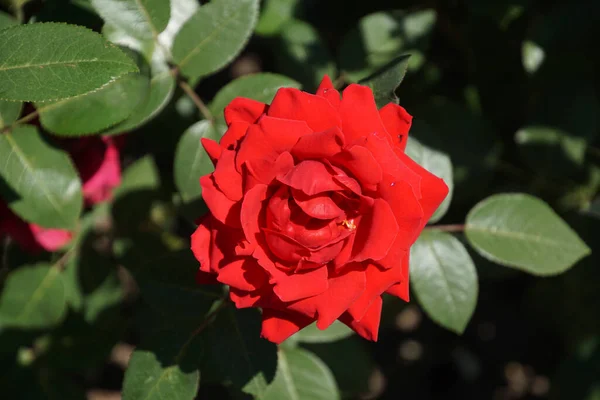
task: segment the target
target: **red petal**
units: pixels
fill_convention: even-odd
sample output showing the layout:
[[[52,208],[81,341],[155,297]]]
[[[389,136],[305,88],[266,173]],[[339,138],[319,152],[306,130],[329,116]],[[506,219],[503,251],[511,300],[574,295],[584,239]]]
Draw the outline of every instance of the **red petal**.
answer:
[[[201,143],[209,157],[214,165],[216,165],[217,161],[221,155],[223,150],[221,146],[214,140],[205,138],[201,138]]]
[[[219,270],[217,280],[222,283],[241,290],[252,291],[259,289],[267,283],[268,279],[266,272],[258,265],[254,259],[250,258],[244,258],[230,263]]]
[[[256,185],[245,194],[240,213],[242,227],[246,239],[251,243],[256,243],[257,239],[256,236],[260,233],[259,220],[260,213],[263,207],[262,203],[266,198],[268,187],[265,185]]]
[[[268,106],[262,102],[242,97],[238,97],[233,100],[225,107],[224,112],[225,122],[229,125],[236,121],[241,121],[252,124],[256,122],[260,117],[263,114],[267,111]]]
[[[408,139],[408,135],[412,122],[412,116],[402,107],[394,103],[390,103],[380,109],[379,112],[381,119],[387,131],[390,135],[393,143],[403,151],[405,150]]]
[[[230,287],[229,294],[231,300],[233,301],[237,308],[244,308],[257,307],[259,302],[261,301],[261,291],[251,292],[238,289],[234,287]]]
[[[382,178],[382,171],[378,163],[369,150],[361,146],[352,146],[332,158],[332,162],[337,165],[343,167],[351,173],[359,181],[365,186],[372,186],[378,184]]]
[[[240,216],[241,202],[235,202],[231,200],[221,192],[215,183],[211,173],[200,178],[200,183],[202,187],[202,196],[213,216],[218,220],[223,223],[233,227],[240,227]]]
[[[339,128],[335,127],[325,131],[317,132],[302,136],[291,150],[292,155],[298,159],[302,160],[307,159],[311,159],[328,158],[340,152],[344,146],[345,143],[343,134]]]
[[[264,308],[262,316],[263,320],[262,325],[261,337],[277,344],[281,343],[292,335],[313,322],[314,320],[300,314],[288,311],[282,311],[268,308]]]
[[[210,258],[211,236],[211,222],[213,217],[209,214],[208,214],[203,217],[194,233],[191,235],[191,249],[200,264],[200,270],[206,272],[211,272],[210,267]]]
[[[67,244],[72,239],[72,233],[66,230],[48,228],[44,228],[34,224],[29,224],[29,228],[34,236],[36,242],[45,250],[51,252],[57,251]]]
[[[381,297],[377,297],[371,304],[368,310],[360,321],[355,320],[348,313],[344,313],[340,318],[342,322],[351,328],[361,336],[367,340],[376,341],[378,340],[378,333],[380,322],[382,306],[382,301]]]
[[[321,194],[310,196],[306,195],[303,191],[293,189],[292,193],[295,203],[308,215],[314,218],[327,220],[336,218],[344,215],[344,211],[326,194]]]
[[[258,124],[250,126],[244,140],[241,142],[240,147],[236,160],[236,164],[239,170],[242,164],[248,160],[263,159],[271,161],[275,161],[280,154],[291,150],[301,136],[312,133],[304,121],[293,121],[270,117],[262,117]]]
[[[245,190],[250,190],[250,188],[257,184],[263,184],[270,185],[277,176],[287,173],[294,165],[294,160],[292,156],[289,152],[282,152],[274,162],[268,160],[260,159],[248,160],[245,165],[250,175],[246,177],[246,186]]]
[[[407,182],[400,180],[396,181],[390,174],[384,174],[383,179],[379,187],[379,191],[381,198],[389,204],[394,214],[399,230],[395,245],[406,250],[414,243],[422,229],[424,218],[423,210],[419,201],[415,196],[413,190]]]
[[[342,120],[342,129],[348,143],[352,143],[359,138],[367,136],[374,133],[380,135],[388,135],[379,115],[372,91],[369,87],[354,84],[350,84],[343,92],[340,108],[339,112]]]
[[[362,216],[358,224],[354,241],[354,247],[352,253],[352,261],[362,262],[368,259],[377,260],[384,258],[389,251],[398,233],[398,226],[391,208],[385,200],[379,199],[375,199],[373,205],[368,213]]]
[[[333,191],[342,190],[345,188],[334,181],[332,174],[322,162],[311,160],[306,160],[301,162],[297,165],[285,175],[277,178],[279,181],[295,189],[301,190],[306,194],[310,196],[327,191]]]
[[[286,302],[294,301],[309,297],[315,296],[322,293],[328,289],[328,283],[327,279],[328,275],[326,266],[305,272],[299,273],[293,273],[283,278],[278,279],[273,292],[278,296],[281,301]]]
[[[330,102],[322,97],[303,92],[294,88],[280,88],[275,96],[269,108],[268,113],[269,116],[291,120],[305,121],[314,132],[320,132],[335,127],[341,127],[341,122],[337,112]]]
[[[341,101],[339,92],[335,89],[331,80],[328,75],[325,75],[322,80],[316,94],[317,95],[327,99],[334,108],[338,109]]]
[[[84,197],[86,204],[91,205],[108,200],[112,197],[112,190],[121,183],[121,170],[119,150],[111,138],[101,138],[106,145],[100,165],[93,173],[89,174],[82,173],[83,186],[82,188]],[[50,247],[55,247],[58,242],[62,243],[57,249],[70,240],[71,235],[65,237],[65,233],[59,234],[56,232],[42,239],[42,241],[50,240],[47,242]],[[83,152],[83,157],[95,157],[89,152],[100,151],[93,147]],[[77,168],[85,168],[86,159],[82,159]],[[42,243],[42,246],[48,249],[48,247]]]
[[[219,144],[223,149],[234,150],[238,148],[239,141],[245,136],[250,124],[246,122],[242,121],[233,121],[229,126],[229,127],[220,140]]]
[[[419,201],[423,210],[423,218],[422,227],[426,226],[425,225],[447,195],[450,190],[444,181],[431,173],[406,156],[405,162],[407,166],[421,177],[420,188],[420,192],[421,196]]]
[[[402,273],[402,269],[400,265],[398,265],[394,268],[386,269],[380,269],[377,265],[369,264],[365,272],[366,276],[366,288],[360,298],[356,300],[348,310],[348,313],[356,320],[361,320],[373,301],[393,285],[398,283],[405,279]],[[404,257],[404,261],[408,261],[408,257]]]
[[[217,162],[213,176],[214,181],[221,191],[224,194],[231,200],[235,202],[241,200],[243,196],[242,185],[242,177],[235,167],[235,152],[231,150],[224,150]]]
[[[387,290],[386,293],[397,297],[407,302],[411,301],[410,300],[409,287],[409,279],[405,279],[405,280],[399,283],[394,285]]]

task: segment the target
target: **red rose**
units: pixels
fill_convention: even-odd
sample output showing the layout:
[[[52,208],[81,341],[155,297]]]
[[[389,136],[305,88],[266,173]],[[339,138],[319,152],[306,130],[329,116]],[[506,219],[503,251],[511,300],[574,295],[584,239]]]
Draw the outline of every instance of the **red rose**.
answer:
[[[415,163],[404,152],[412,117],[400,106],[390,103],[378,111],[369,87],[352,84],[344,90],[342,99],[326,76],[315,95],[289,88],[280,89],[270,105],[243,98],[234,99],[224,110],[228,129],[219,143],[204,138],[202,143],[215,165],[215,172],[200,178],[204,199],[210,210],[192,236],[192,249],[200,264],[198,282],[209,282],[211,277],[230,286],[230,297],[238,308],[259,307],[263,309],[262,336],[278,344],[316,319],[318,328],[325,329],[338,318],[368,340],[377,340],[382,301],[381,294],[386,292],[408,300],[408,266],[409,250],[430,217],[447,194],[448,188],[444,182]]]
[[[121,172],[119,148],[114,139],[109,137],[89,137],[75,140],[64,141],[63,146],[70,154],[79,173],[82,183],[82,190],[86,205],[93,205],[109,199],[112,194],[112,189],[119,185],[121,180]],[[42,250],[51,251],[57,251],[68,243],[72,237],[72,233],[68,230],[48,228],[24,221],[11,211],[0,199],[0,235],[5,234],[9,236],[26,251],[37,252]]]

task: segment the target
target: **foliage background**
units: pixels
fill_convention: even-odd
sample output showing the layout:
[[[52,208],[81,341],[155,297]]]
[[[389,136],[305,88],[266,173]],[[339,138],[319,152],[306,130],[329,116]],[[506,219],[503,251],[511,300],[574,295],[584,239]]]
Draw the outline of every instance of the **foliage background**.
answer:
[[[600,201],[596,197],[600,183],[600,100],[600,59],[595,38],[600,37],[600,3],[586,0],[570,1],[499,0],[413,1],[371,0],[367,2],[272,0],[263,2],[258,26],[246,46],[225,68],[193,85],[207,105],[228,82],[250,73],[271,72],[291,77],[310,92],[326,72],[340,82],[359,80],[405,51],[412,54],[406,77],[397,93],[403,106],[416,118],[413,133],[423,144],[448,154],[454,166],[454,194],[449,210],[439,223],[446,225],[463,224],[468,211],[483,198],[499,192],[526,192],[542,198],[576,230],[593,252],[563,275],[541,278],[490,263],[469,248],[479,276],[479,294],[475,311],[462,336],[437,326],[415,302],[386,301],[379,343],[368,343],[353,335],[331,343],[300,343],[326,362],[344,398],[467,399],[600,399],[600,311],[595,303],[600,281],[597,252],[600,235]],[[165,110],[148,124],[129,132],[124,156],[125,178],[110,209],[98,207],[80,222],[96,228],[82,231],[80,253],[65,270],[89,284],[77,287],[84,293],[68,293],[76,307],[53,329],[6,329],[0,323],[0,392],[6,399],[76,398],[114,398],[121,390],[128,350],[134,345],[149,346],[148,357],[170,357],[172,337],[163,337],[161,351],[141,339],[169,319],[156,310],[184,309],[182,327],[203,312],[175,289],[155,286],[136,270],[142,258],[156,266],[156,276],[162,276],[160,251],[186,249],[193,219],[201,214],[202,203],[181,201],[173,195],[181,185],[174,178],[174,155],[183,132],[202,117],[179,86]],[[85,0],[11,1],[3,8],[37,21],[64,21],[102,31],[103,22]],[[201,384],[198,398],[237,398],[243,395],[226,383]],[[4,273],[24,263],[37,261],[13,246],[3,246]],[[229,357],[236,352],[225,345],[208,358],[201,382],[209,382],[215,359]],[[370,14],[392,10],[402,11],[368,23],[362,18]],[[163,263],[195,265],[180,252]],[[100,223],[108,212],[113,216],[108,228]],[[100,246],[108,238],[115,243],[112,251]],[[108,269],[94,268],[94,262],[112,266]],[[166,275],[165,280],[179,283],[176,277]],[[353,31],[362,20],[363,32]],[[152,295],[140,298],[140,290]]]

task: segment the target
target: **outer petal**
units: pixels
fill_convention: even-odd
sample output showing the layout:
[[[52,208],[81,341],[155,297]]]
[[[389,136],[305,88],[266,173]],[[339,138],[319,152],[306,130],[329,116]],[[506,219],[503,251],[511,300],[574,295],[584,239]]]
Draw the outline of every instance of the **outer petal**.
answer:
[[[351,146],[333,158],[332,162],[337,165],[345,168],[352,173],[353,176],[366,187],[371,187],[379,183],[382,178],[382,171],[378,163],[369,150],[361,146]]]
[[[245,135],[250,125],[249,123],[244,121],[236,120],[237,121],[232,121],[229,127],[220,140],[219,145],[224,149],[234,150],[238,148],[239,142]]]
[[[242,203],[241,212],[240,214],[242,227],[246,239],[251,243],[257,243],[257,236],[260,232],[259,221],[259,217],[263,206],[263,202],[266,198],[268,187],[265,185],[256,185],[247,192]]]
[[[341,127],[341,121],[336,110],[325,98],[307,93],[294,88],[280,88],[275,96],[268,110],[268,115],[274,117],[292,120],[305,121],[312,130],[316,132],[324,131],[334,127]]]
[[[216,219],[223,223],[233,227],[240,227],[240,216],[241,202],[236,202],[231,200],[224,194],[219,189],[215,183],[213,176],[210,174],[200,178],[200,183],[202,187],[202,196],[211,212]]]
[[[408,135],[412,122],[412,116],[402,107],[394,103],[390,103],[380,109],[379,112],[381,119],[387,131],[390,135],[393,143],[404,152],[407,144]]]
[[[345,144],[344,136],[340,129],[336,127],[324,131],[312,133],[301,137],[292,149],[291,152],[293,156],[300,160],[311,159],[329,158],[341,151]]]
[[[342,99],[339,112],[342,120],[342,129],[346,137],[347,143],[352,143],[359,138],[370,135],[374,133],[380,135],[388,135],[379,115],[371,89],[365,86],[354,84],[350,84],[343,92]]]
[[[210,265],[211,230],[212,214],[206,214],[200,222],[196,230],[191,237],[191,249],[194,255],[200,264],[200,270],[204,272],[211,272]]]
[[[236,202],[242,199],[243,195],[242,184],[242,177],[235,167],[235,152],[231,150],[224,150],[216,165],[213,175],[213,179],[223,194],[224,194],[231,200]]]
[[[291,150],[301,136],[312,133],[304,121],[293,121],[270,117],[262,117],[258,124],[250,126],[244,139],[241,143],[236,159],[237,170],[241,170],[241,166],[248,160],[262,159],[271,161],[275,161],[280,154]]]
[[[294,160],[292,156],[289,152],[282,152],[274,162],[263,159],[248,160],[245,165],[248,171],[248,176],[246,174],[245,191],[249,190],[257,184],[263,184],[270,185],[277,176],[285,174],[294,167]]]
[[[328,75],[325,75],[322,80],[316,94],[317,95],[327,99],[334,108],[338,109],[341,101],[339,92],[335,89],[331,80]]]
[[[268,281],[268,277],[265,271],[258,265],[254,259],[247,257],[246,258],[234,261],[219,270],[219,273],[217,279],[220,282],[241,290],[254,291],[264,286]]]
[[[98,167],[91,166],[91,170],[95,172],[90,172],[89,164],[89,160],[95,157],[93,153],[101,151],[101,149],[93,146],[81,153],[77,160],[77,165],[83,180],[83,192],[86,203],[92,205],[110,199],[112,195],[112,190],[121,183],[121,170],[119,150],[111,138],[101,138],[106,146],[104,150],[102,161]]]
[[[72,238],[72,233],[66,230],[44,228],[34,224],[30,224],[29,227],[37,243],[45,250],[51,252],[57,251],[67,244]]]
[[[221,155],[223,150],[221,146],[215,141],[207,138],[201,138],[201,143],[209,157],[214,165],[216,165],[217,161]]]
[[[393,213],[388,203],[381,199],[376,199],[373,204],[369,213],[363,216],[358,223],[351,261],[361,262],[368,259],[377,260],[384,258],[388,253],[398,233],[398,226]]]
[[[385,292],[389,294],[397,297],[408,302],[410,301],[409,284],[409,279],[406,279],[401,282],[390,287],[390,288]]]
[[[224,112],[225,122],[229,125],[236,121],[242,121],[251,124],[256,122],[260,117],[263,114],[267,111],[268,106],[265,104],[248,98],[238,97],[233,100],[225,107]]]
[[[404,161],[409,168],[421,177],[420,192],[421,195],[419,199],[424,214],[423,219],[422,226],[423,228],[435,211],[442,202],[449,192],[449,188],[442,179],[435,176],[408,157],[407,155]]]
[[[262,318],[263,318],[262,325],[261,337],[277,344],[279,344],[289,337],[314,321],[314,319],[305,316],[301,314],[288,311],[284,311],[267,308],[264,308]]]
[[[286,302],[294,301],[320,294],[328,289],[328,275],[326,266],[300,273],[292,273],[284,278],[278,279],[273,292],[278,296],[281,301]]]
[[[361,320],[357,321],[348,313],[344,313],[340,318],[341,321],[355,331],[361,336],[368,340],[374,341],[378,341],[378,333],[381,315],[382,305],[382,301],[381,297],[377,297],[371,304],[369,308]]]

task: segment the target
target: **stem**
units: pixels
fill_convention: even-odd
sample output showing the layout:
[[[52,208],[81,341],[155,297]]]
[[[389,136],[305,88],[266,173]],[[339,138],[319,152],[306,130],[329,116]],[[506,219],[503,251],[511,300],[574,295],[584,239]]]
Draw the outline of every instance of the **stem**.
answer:
[[[462,232],[466,229],[464,224],[450,224],[448,225],[436,225],[431,227],[425,228],[428,230],[436,230],[446,232]]]
[[[39,114],[38,110],[36,110],[31,113],[19,119],[10,125],[3,127],[1,131],[2,133],[10,131],[16,127],[17,126],[28,122],[36,118]]]
[[[213,122],[214,118],[212,114],[208,108],[205,104],[190,85],[186,82],[178,79],[178,84],[183,91],[187,94],[194,103],[200,112],[208,121]]]

